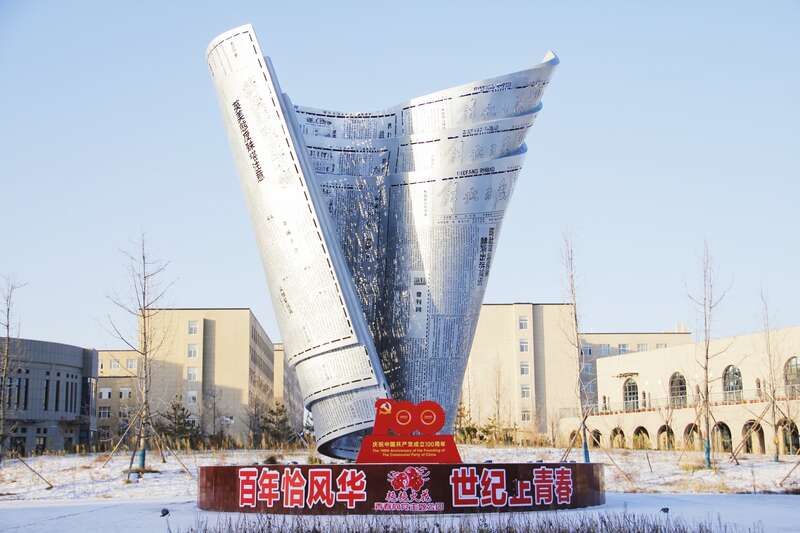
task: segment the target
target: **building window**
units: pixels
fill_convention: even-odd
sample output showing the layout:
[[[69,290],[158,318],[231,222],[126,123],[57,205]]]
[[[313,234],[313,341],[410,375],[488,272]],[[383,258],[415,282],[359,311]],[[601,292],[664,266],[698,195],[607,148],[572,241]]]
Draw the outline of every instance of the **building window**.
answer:
[[[187,357],[190,358],[196,358],[197,356],[197,345],[195,344],[188,344],[187,349]]]
[[[757,397],[759,400],[763,399],[763,393],[761,385],[761,380],[758,378],[756,378],[755,383]]]
[[[725,368],[723,375],[723,388],[725,401],[737,401],[742,400],[742,377],[741,372],[737,367],[730,365]]]
[[[109,406],[99,406],[98,409],[98,417],[102,419],[106,418],[110,418],[111,411],[111,407]]]
[[[522,352],[528,352],[529,348],[529,345],[528,340],[524,339],[520,339],[519,342],[519,351]]]
[[[590,344],[584,344],[582,343],[580,348],[582,356],[591,356],[592,354],[592,345]]]
[[[198,395],[197,391],[187,391],[187,403],[191,405],[197,404],[197,401]]]
[[[55,395],[55,409],[54,409],[56,412],[60,410],[61,390],[61,382],[60,380],[56,380]]]
[[[786,394],[788,397],[795,398],[800,396],[800,360],[795,356],[788,359],[784,367],[784,381],[786,388]]]
[[[132,392],[131,388],[120,388],[119,394],[119,398],[122,399],[131,399],[132,397]]]
[[[674,372],[670,378],[669,384],[670,392],[670,406],[674,408],[685,408],[687,405],[687,392],[686,381],[683,375],[678,372]]]
[[[638,344],[637,345],[637,351],[639,352],[648,350],[648,344],[646,343],[640,343]]]
[[[47,436],[35,436],[35,443],[34,454],[42,454],[46,451],[47,447]]]
[[[602,356],[606,356],[610,354],[610,345],[608,344],[600,344],[599,347],[600,355]]]
[[[135,359],[130,358],[126,360],[126,365],[127,369],[131,369],[132,370],[137,368],[137,363],[136,359]]]
[[[520,363],[520,375],[529,375],[530,371],[529,364],[529,362],[525,361],[521,362]]]
[[[192,382],[196,382],[197,380],[197,369],[194,367],[187,367],[187,381]]]
[[[527,330],[528,328],[528,317],[524,316],[520,316],[518,319],[518,329],[523,330]]]
[[[43,410],[46,411],[49,409],[50,383],[50,381],[48,378],[46,381],[45,379],[44,401]]]
[[[523,384],[525,385],[521,385],[520,393],[520,397],[523,399],[530,399],[531,395],[531,390],[530,385],[529,385]]]
[[[188,334],[190,335],[194,335],[198,333],[198,321],[196,320],[192,320],[188,321]]]
[[[623,354],[628,353],[629,349],[628,344],[619,344],[618,347],[618,352],[619,354]]]
[[[522,422],[530,422],[531,420],[531,411],[529,410],[522,410],[521,413],[521,417],[520,417]]]
[[[116,369],[120,368],[119,360],[113,359],[111,361],[111,367],[112,369]]]
[[[623,388],[623,393],[624,407],[625,411],[634,411],[639,409],[639,400],[638,385],[632,378],[628,378],[624,383]]]
[[[99,395],[98,397],[100,400],[109,399],[111,398],[112,389],[110,388],[100,388],[99,391]]]
[[[665,343],[657,343],[656,345],[656,349],[661,349],[666,348],[669,346]]]

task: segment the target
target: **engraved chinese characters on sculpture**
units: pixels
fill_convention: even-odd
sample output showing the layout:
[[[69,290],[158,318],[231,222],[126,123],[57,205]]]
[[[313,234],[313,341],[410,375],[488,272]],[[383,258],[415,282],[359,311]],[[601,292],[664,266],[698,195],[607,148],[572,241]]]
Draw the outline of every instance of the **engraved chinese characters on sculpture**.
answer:
[[[542,108],[541,97],[559,60],[551,52],[533,68],[432,93],[380,111],[346,113],[293,104],[282,91],[269,58],[264,56],[251,26],[242,26],[218,36],[209,46],[207,56],[256,235],[289,365],[297,372],[306,408],[312,411],[317,442],[323,454],[352,459],[373,423],[375,400],[388,397],[415,402],[432,399],[444,407],[447,429],[452,428],[466,364],[503,220],[527,150],[524,139]]]

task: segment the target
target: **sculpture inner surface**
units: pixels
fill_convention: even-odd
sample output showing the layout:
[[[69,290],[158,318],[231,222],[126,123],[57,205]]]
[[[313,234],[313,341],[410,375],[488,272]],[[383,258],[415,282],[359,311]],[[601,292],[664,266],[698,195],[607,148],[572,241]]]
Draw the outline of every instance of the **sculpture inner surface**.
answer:
[[[551,52],[534,68],[433,93],[379,112],[345,113],[293,105],[280,88],[270,60],[262,54],[251,25],[224,32],[209,45],[207,58],[218,93],[228,135],[250,210],[288,362],[297,372],[306,407],[312,412],[319,451],[335,457],[354,458],[362,436],[372,427],[374,400],[386,396],[413,401],[436,400],[447,412],[447,428],[452,428],[465,369],[501,225],[526,149],[524,139],[541,107],[541,96],[559,59]]]

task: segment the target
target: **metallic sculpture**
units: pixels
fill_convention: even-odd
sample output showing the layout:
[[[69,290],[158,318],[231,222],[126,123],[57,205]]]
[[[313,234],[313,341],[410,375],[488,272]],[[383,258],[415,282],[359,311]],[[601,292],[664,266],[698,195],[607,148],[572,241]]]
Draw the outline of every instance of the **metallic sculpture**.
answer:
[[[210,44],[206,55],[218,93],[228,135],[248,202],[289,364],[296,369],[306,406],[312,413],[320,452],[336,457],[354,458],[362,437],[373,425],[375,399],[389,396],[414,402],[433,399],[445,408],[449,429],[454,421],[463,377],[504,212],[516,182],[526,148],[523,139],[541,107],[541,96],[559,59],[551,52],[534,68],[433,93],[375,113],[343,113],[293,105],[280,88],[270,60],[262,54],[251,25],[221,34]]]

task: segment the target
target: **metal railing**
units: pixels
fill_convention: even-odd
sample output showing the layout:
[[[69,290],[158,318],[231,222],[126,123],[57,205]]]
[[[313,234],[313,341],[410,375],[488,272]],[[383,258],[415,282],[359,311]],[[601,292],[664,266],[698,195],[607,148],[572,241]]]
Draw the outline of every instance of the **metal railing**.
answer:
[[[648,395],[643,399],[640,391],[638,400],[607,402],[600,400],[599,404],[590,404],[583,408],[589,410],[589,415],[601,415],[652,411],[656,410],[694,408],[702,405],[702,396],[693,392],[684,396],[660,397],[652,398]],[[711,406],[743,404],[769,401],[769,392],[765,389],[750,389],[726,391],[716,391],[709,394],[709,398]],[[777,387],[775,397],[777,401],[800,400],[800,384]],[[585,412],[578,408],[563,408],[558,411],[562,418],[569,417],[581,418]]]

